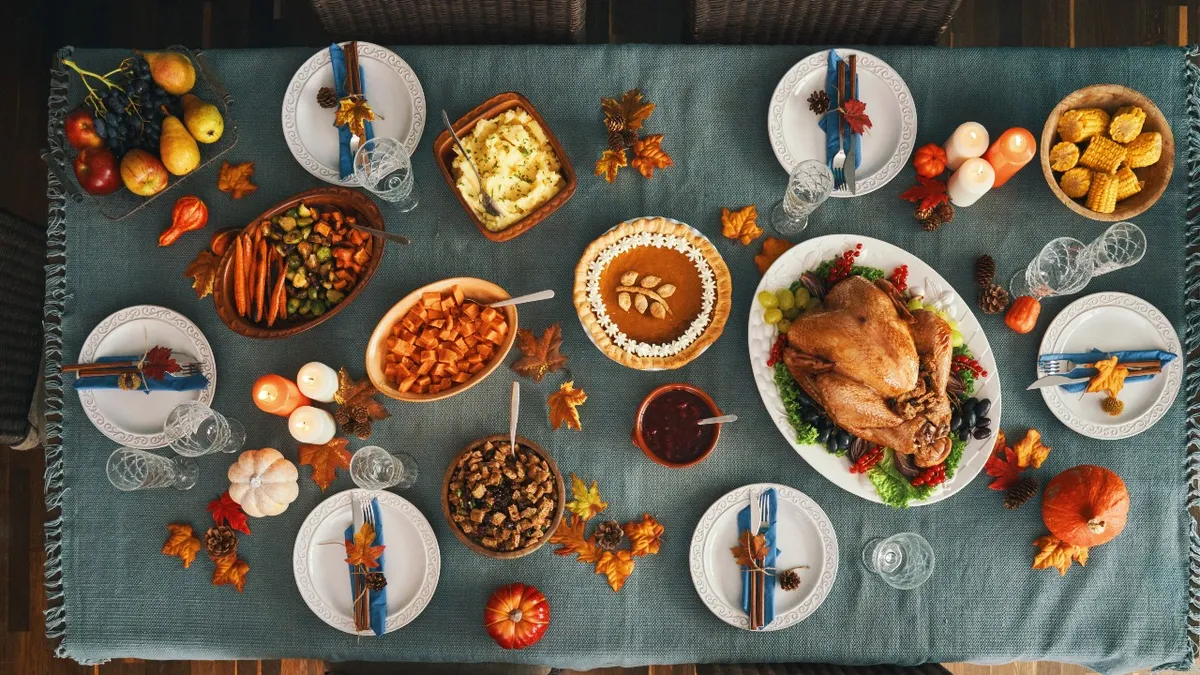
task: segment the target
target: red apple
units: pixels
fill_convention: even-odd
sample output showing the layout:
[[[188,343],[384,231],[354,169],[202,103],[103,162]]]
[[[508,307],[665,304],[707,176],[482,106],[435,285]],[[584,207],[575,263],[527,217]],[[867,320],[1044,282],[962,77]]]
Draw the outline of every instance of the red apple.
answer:
[[[64,121],[64,129],[67,140],[75,149],[98,148],[104,146],[104,140],[97,134],[92,113],[85,108],[81,107],[70,113]]]
[[[96,195],[109,195],[121,187],[118,164],[114,154],[106,148],[100,148],[87,148],[80,150],[74,161],[74,168],[75,174],[80,184],[88,193]]]
[[[121,177],[126,187],[135,194],[142,196],[152,196],[166,188],[169,180],[167,170],[161,161],[149,152],[139,149],[134,149],[127,152],[121,160],[120,171]]]

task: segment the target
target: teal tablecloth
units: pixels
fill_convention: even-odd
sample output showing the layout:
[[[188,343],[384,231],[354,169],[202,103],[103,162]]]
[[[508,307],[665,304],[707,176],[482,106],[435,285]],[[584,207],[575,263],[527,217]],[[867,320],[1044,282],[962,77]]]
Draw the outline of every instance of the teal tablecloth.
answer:
[[[719,237],[719,208],[756,203],[764,213],[783,191],[786,177],[769,148],[765,127],[768,97],[785,71],[811,48],[601,46],[595,47],[399,48],[422,81],[432,121],[443,108],[455,117],[500,91],[517,90],[531,98],[560,139],[580,175],[578,192],[559,213],[511,243],[491,244],[471,226],[435,168],[430,147],[440,125],[429,122],[414,158],[421,205],[407,216],[383,206],[389,227],[412,237],[412,247],[389,246],[382,267],[361,297],[332,321],[286,342],[248,340],[224,328],[210,301],[197,302],[182,271],[208,237],[193,233],[169,249],[155,247],[174,199],[163,199],[123,222],[107,222],[91,204],[55,204],[51,242],[66,249],[66,268],[51,267],[51,311],[61,311],[61,354],[57,329],[50,336],[51,407],[62,411],[61,444],[48,447],[48,502],[63,514],[48,526],[50,594],[63,602],[47,617],[50,633],[64,636],[60,653],[85,662],[118,657],[189,659],[316,657],[331,660],[521,661],[577,668],[676,662],[797,661],[856,663],[1057,660],[1113,671],[1191,663],[1188,632],[1189,528],[1184,395],[1156,427],[1130,441],[1101,443],[1073,434],[1049,415],[1038,394],[1025,391],[1041,331],[1018,337],[994,317],[984,319],[1004,378],[1004,429],[1040,428],[1054,451],[1039,474],[1043,479],[1078,463],[1099,463],[1119,472],[1133,496],[1126,532],[1067,574],[1030,570],[1033,539],[1044,532],[1037,503],[1009,513],[983,477],[939,505],[898,511],[850,496],[810,469],[789,447],[768,418],[752,382],[746,344],[757,251]],[[544,549],[521,560],[495,561],[474,555],[452,536],[440,514],[438,487],[448,461],[467,441],[505,430],[509,374],[503,370],[466,394],[426,406],[395,404],[371,441],[415,455],[423,472],[416,487],[404,493],[433,523],[444,555],[440,583],[430,607],[408,627],[379,639],[357,639],[329,628],[307,609],[293,581],[291,547],[301,520],[325,496],[352,486],[344,472],[324,495],[301,468],[300,498],[281,516],[256,520],[238,549],[252,567],[244,593],[210,585],[207,560],[188,570],[158,552],[170,521],[206,524],[205,504],[224,490],[228,456],[200,458],[201,478],[192,491],[117,492],[105,480],[104,464],[113,446],[87,421],[73,392],[52,388],[60,357],[73,360],[90,328],[114,310],[147,302],[177,309],[198,323],[213,344],[220,365],[215,407],[244,421],[250,447],[274,446],[297,458],[283,421],[255,410],[247,393],[262,372],[290,373],[314,358],[360,373],[367,336],[387,307],[418,285],[456,274],[489,277],[515,293],[554,287],[560,297],[522,310],[522,325],[536,329],[561,321],[575,384],[588,392],[581,432],[549,429],[542,403],[561,378],[526,384],[522,432],[550,449],[563,470],[598,480],[613,517],[624,521],[649,511],[667,527],[662,554],[642,560],[620,594],[587,568]],[[943,141],[962,120],[978,120],[995,133],[1018,124],[1039,133],[1048,110],[1065,94],[1089,83],[1121,82],[1148,94],[1171,120],[1177,145],[1175,177],[1158,204],[1136,221],[1148,234],[1149,250],[1138,267],[1097,278],[1087,290],[1126,290],[1150,300],[1184,331],[1187,203],[1197,204],[1199,118],[1188,116],[1189,77],[1183,49],[1003,50],[879,48],[875,51],[906,78],[919,108],[918,143]],[[649,214],[676,217],[712,235],[734,275],[735,308],[722,338],[702,357],[678,372],[635,372],[608,360],[586,341],[569,300],[574,264],[586,243],[622,219]],[[802,489],[823,506],[836,528],[842,557],[836,584],[823,607],[800,625],[769,635],[729,628],[703,606],[689,579],[685,558],[693,528],[708,504],[735,486],[773,480]],[[934,235],[920,230],[898,193],[911,182],[911,170],[875,193],[852,200],[832,199],[814,215],[808,234],[859,233],[893,242],[931,262],[963,295],[973,295],[972,259],[985,251],[998,258],[1003,279],[1055,235],[1093,239],[1104,225],[1073,214],[1055,200],[1035,163]],[[320,185],[291,158],[280,128],[280,103],[291,74],[314,50],[216,51],[208,55],[235,99],[240,139],[227,159],[256,162],[258,191],[236,202],[217,190],[215,165],[190,184],[211,205],[210,229],[241,224],[286,195]],[[627,440],[635,404],[653,387],[681,379],[699,385],[742,421],[725,429],[716,454],[698,467],[674,472],[647,461]],[[645,129],[662,133],[676,164],[648,181],[627,169],[612,186],[590,172],[605,142],[598,99],[638,86],[659,106]],[[495,587],[515,580],[535,584],[547,594],[554,616],[545,640],[522,652],[504,652],[491,643],[481,625],[482,605]],[[914,592],[893,591],[856,562],[866,539],[908,530],[925,534],[938,555],[930,582]],[[79,63],[105,69],[125,53],[78,50]],[[1047,301],[1040,330],[1069,299]],[[56,87],[52,120],[65,113]]]

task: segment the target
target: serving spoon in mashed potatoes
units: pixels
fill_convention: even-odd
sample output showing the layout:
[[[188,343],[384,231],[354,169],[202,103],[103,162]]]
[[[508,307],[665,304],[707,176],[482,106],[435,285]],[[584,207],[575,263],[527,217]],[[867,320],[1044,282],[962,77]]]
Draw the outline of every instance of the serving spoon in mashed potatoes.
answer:
[[[466,151],[452,125],[445,110],[441,110],[441,114],[444,125],[453,138],[456,145],[471,167],[475,175],[480,188],[481,200],[486,211],[493,216],[498,218],[503,216],[503,213],[495,203],[491,195],[487,192],[479,171],[473,159]]]

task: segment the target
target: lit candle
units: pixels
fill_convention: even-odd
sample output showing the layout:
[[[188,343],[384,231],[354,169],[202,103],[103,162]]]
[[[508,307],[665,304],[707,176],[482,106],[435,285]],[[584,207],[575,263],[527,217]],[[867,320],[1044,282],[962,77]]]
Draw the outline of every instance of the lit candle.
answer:
[[[307,405],[311,403],[310,399],[304,396],[294,382],[275,374],[267,374],[257,380],[252,389],[252,397],[257,407],[265,412],[284,417],[288,417],[297,407]]]
[[[309,406],[300,406],[290,414],[288,424],[290,433],[296,440],[302,443],[321,445],[330,441],[336,433],[336,424],[332,415],[327,411]]]
[[[965,122],[958,127],[944,145],[947,156],[947,169],[956,170],[968,159],[982,156],[989,146],[989,136],[987,130],[977,122]]]
[[[314,400],[327,403],[333,401],[338,387],[338,380],[336,371],[326,365],[319,362],[310,362],[301,367],[297,375],[297,385],[302,394]]]
[[[947,185],[947,191],[951,201],[955,206],[964,207],[972,205],[993,186],[995,178],[995,171],[987,161],[981,158],[972,158],[965,161],[955,173],[951,175]]]
[[[983,158],[994,168],[996,176],[993,188],[999,188],[1032,159],[1036,152],[1036,142],[1032,132],[1022,128],[1012,128],[1007,130],[990,146]]]

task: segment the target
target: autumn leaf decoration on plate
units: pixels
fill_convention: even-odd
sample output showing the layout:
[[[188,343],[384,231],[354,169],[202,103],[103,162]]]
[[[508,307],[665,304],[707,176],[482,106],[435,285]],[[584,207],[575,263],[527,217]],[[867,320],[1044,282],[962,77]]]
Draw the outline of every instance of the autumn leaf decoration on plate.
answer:
[[[391,414],[375,397],[379,392],[367,377],[360,381],[354,381],[343,366],[338,372],[338,387],[334,395],[334,401],[339,407],[334,416],[343,433],[356,435],[360,440],[367,440],[372,434],[372,422],[387,419]]]
[[[247,519],[247,514],[243,511],[241,506],[230,497],[227,489],[222,495],[209,503],[207,509],[212,515],[214,522],[218,525],[224,525],[248,535],[251,534]]]
[[[1093,393],[1107,391],[1111,397],[1117,398],[1123,388],[1125,379],[1129,375],[1129,371],[1126,367],[1118,365],[1119,360],[1116,355],[1108,359],[1095,361],[1095,367],[1098,372],[1088,383],[1085,393]]]
[[[761,274],[765,274],[772,264],[784,253],[791,248],[794,244],[788,240],[772,237],[768,237],[763,241],[762,248],[762,252],[754,257],[755,264]]]
[[[223,161],[218,178],[218,189],[230,193],[233,199],[239,199],[256,190],[258,186],[250,181],[255,171],[254,162],[245,162],[235,165]]]
[[[299,464],[304,465],[313,466],[312,479],[323,491],[336,479],[336,469],[349,470],[350,454],[347,448],[349,440],[342,438],[335,438],[322,445],[308,444],[299,444]]]
[[[185,569],[190,567],[201,547],[199,539],[194,536],[192,526],[185,524],[168,524],[169,536],[161,550],[163,554],[180,558]]]
[[[143,356],[138,365],[143,375],[157,381],[162,381],[168,374],[179,372],[181,368],[180,364],[173,358],[170,348],[163,346],[154,346]]]
[[[654,111],[654,104],[644,100],[640,89],[633,89],[624,93],[620,99],[608,98],[601,99],[608,136],[608,143],[596,165],[594,173],[610,183],[614,182],[620,168],[631,165],[646,178],[652,178],[655,169],[663,169],[673,165],[673,160],[662,147],[663,134],[653,134],[641,137],[639,132],[643,124]],[[631,161],[627,154],[628,149],[634,153]]]
[[[949,202],[949,196],[946,191],[947,187],[945,183],[936,177],[932,178],[917,175],[918,184],[901,193],[900,198],[910,202],[918,203],[917,210],[921,211],[930,210],[941,204]]]
[[[550,395],[548,401],[550,425],[557,431],[564,422],[568,428],[581,431],[581,422],[578,407],[587,400],[587,394],[581,389],[575,389],[571,380],[561,385],[560,389]]]
[[[766,537],[763,533],[752,535],[749,530],[744,530],[739,534],[738,545],[731,547],[731,553],[739,565],[753,569],[762,569],[762,564],[767,553]]]
[[[763,234],[763,230],[757,224],[757,210],[755,205],[751,204],[738,210],[723,208],[721,213],[722,235],[729,239],[740,242],[741,244],[746,245]]]
[[[535,338],[533,333],[526,329],[519,329],[516,338],[516,344],[523,357],[513,364],[512,369],[521,375],[540,382],[548,374],[564,368],[568,359],[560,350],[563,340],[559,324],[555,323],[548,327],[539,338]]]
[[[861,134],[872,127],[872,122],[866,111],[866,104],[860,100],[856,99],[848,99],[844,101],[840,110],[846,123],[854,134]]]
[[[384,545],[374,546],[375,532],[374,527],[369,523],[364,523],[354,535],[353,541],[349,540],[344,541],[347,554],[346,563],[355,566],[360,566],[367,569],[378,567],[379,563],[378,557],[386,550]]]

